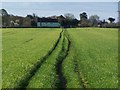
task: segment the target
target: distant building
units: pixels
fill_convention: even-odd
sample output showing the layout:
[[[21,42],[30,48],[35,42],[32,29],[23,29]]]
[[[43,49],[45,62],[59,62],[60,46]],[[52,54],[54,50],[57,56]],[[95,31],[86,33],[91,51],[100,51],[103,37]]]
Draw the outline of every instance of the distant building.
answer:
[[[38,18],[37,25],[37,27],[60,27],[61,26],[59,22],[58,23],[58,19],[45,18]]]

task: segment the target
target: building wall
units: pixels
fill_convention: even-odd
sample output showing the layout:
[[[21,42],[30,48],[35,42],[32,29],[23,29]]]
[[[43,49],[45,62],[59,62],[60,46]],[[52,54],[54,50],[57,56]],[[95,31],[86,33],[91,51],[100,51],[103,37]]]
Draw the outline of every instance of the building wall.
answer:
[[[60,27],[61,26],[59,22],[37,22],[37,27]]]

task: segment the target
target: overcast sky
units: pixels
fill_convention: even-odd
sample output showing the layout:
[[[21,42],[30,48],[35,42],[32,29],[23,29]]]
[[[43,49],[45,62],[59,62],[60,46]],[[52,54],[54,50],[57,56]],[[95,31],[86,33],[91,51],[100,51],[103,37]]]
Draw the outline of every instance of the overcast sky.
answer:
[[[112,2],[114,0],[108,0],[111,1],[111,2],[2,2],[2,8],[6,9],[10,15],[11,14],[22,16],[27,16],[25,15],[34,13],[41,17],[46,16],[61,15],[61,14],[64,15],[66,13],[70,13],[74,14],[77,19],[79,19],[79,14],[83,12],[87,12],[88,16],[90,16],[96,14],[101,17],[100,18],[101,20],[106,19],[106,21],[108,17],[113,17],[117,20],[118,15],[117,10],[118,12],[118,3],[116,2]],[[91,0],[93,1],[95,0]]]

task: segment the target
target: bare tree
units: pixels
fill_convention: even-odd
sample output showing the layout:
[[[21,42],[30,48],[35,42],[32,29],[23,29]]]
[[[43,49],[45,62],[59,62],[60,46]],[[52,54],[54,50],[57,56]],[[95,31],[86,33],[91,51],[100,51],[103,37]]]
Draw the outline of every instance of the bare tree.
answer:
[[[90,23],[91,21],[92,26],[97,26],[100,20],[98,19],[101,18],[97,15],[93,15],[89,17]]]
[[[64,13],[64,17],[69,20],[74,19],[75,19],[75,18],[74,14],[70,13],[66,13],[65,15]]]

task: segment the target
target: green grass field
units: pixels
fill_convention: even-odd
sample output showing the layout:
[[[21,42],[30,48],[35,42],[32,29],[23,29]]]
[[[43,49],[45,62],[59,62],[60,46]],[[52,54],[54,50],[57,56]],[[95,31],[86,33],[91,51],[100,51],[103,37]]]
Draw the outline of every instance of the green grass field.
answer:
[[[95,29],[97,28],[91,29],[88,28],[84,29],[68,29],[68,32],[70,36],[72,44],[71,46],[72,48],[71,52],[73,55],[73,57],[67,57],[69,58],[68,60],[74,61],[72,62],[68,61],[69,65],[72,65],[74,63],[77,69],[80,74],[78,74],[78,77],[82,79],[85,85],[83,86],[89,87],[102,88],[100,87],[110,88],[117,87],[118,83],[118,46],[118,30],[116,29]],[[69,78],[68,78],[71,82],[70,78],[71,79],[72,75],[70,76],[71,71],[69,72],[67,72],[67,69],[65,65],[67,65],[67,61],[63,67],[65,66],[66,70],[66,78],[69,74]],[[70,86],[74,85],[73,82]],[[68,66],[70,67],[72,66]],[[69,83],[67,84],[69,85]],[[73,81],[75,80],[72,80]]]
[[[2,84],[2,88],[117,88],[118,86],[118,30],[116,29],[98,28],[73,28],[63,29],[63,30],[59,28],[7,28],[2,30]]]
[[[29,75],[29,71],[33,66],[34,68],[34,64],[36,64],[40,59],[41,58],[50,50],[56,41],[59,35],[60,31],[58,28],[58,30],[40,29],[42,30],[38,29],[3,29],[3,52],[2,69],[3,87],[9,88],[18,87],[18,84],[21,79],[22,81],[22,78],[27,78],[25,77],[28,73]]]

